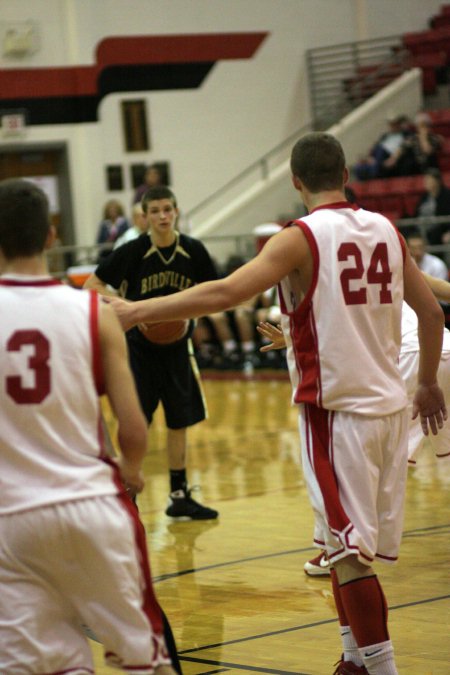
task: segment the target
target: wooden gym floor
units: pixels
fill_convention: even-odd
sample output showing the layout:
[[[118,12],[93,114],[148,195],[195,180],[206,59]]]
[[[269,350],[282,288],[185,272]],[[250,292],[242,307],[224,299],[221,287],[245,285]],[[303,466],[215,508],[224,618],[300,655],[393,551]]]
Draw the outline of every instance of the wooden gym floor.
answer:
[[[142,519],[146,527],[156,593],[170,620],[176,638],[184,675],[272,673],[283,675],[331,675],[341,650],[336,616],[329,579],[306,577],[302,564],[317,554],[311,543],[313,521],[300,466],[296,410],[290,404],[290,385],[284,376],[274,380],[208,380],[203,383],[209,409],[209,420],[192,428],[189,434],[189,476],[191,485],[200,484],[199,500],[221,511],[218,522],[172,522],[164,514],[168,489],[164,423],[160,410],[149,433],[149,452],[145,467],[147,484],[138,501]],[[438,461],[425,450],[416,468],[409,473],[403,543],[398,564],[377,566],[389,604],[390,630],[401,675],[449,675],[450,667],[449,612],[450,604],[449,555],[450,518],[449,514],[450,460]],[[103,665],[100,646],[92,642],[97,675],[117,673]]]

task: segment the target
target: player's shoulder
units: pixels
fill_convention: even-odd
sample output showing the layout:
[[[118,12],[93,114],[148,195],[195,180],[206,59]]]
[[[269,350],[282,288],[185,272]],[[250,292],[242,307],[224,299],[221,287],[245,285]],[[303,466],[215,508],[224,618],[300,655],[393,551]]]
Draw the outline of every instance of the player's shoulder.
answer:
[[[147,250],[151,245],[151,241],[150,237],[148,233],[143,233],[137,236],[135,236],[125,241],[124,244],[116,249],[119,251],[125,250],[127,253],[135,251]],[[124,236],[127,234],[126,232]]]
[[[194,254],[197,253],[207,253],[207,250],[204,244],[198,239],[184,233],[180,233],[179,238],[179,245],[187,251]]]

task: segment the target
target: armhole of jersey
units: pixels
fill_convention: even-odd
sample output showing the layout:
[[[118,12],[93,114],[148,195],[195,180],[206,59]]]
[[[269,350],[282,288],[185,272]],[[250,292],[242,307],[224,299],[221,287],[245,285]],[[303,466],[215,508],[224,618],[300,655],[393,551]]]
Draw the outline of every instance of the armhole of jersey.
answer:
[[[316,240],[309,226],[302,220],[292,221],[291,224],[299,227],[302,231],[308,243],[313,261],[313,266],[311,282],[310,286],[302,301],[296,311],[301,311],[310,304],[312,296],[315,290],[317,283],[319,270],[320,256]]]
[[[89,290],[90,300],[89,322],[91,342],[92,364],[92,370],[95,384],[98,395],[101,396],[104,392],[104,381],[101,357],[99,325],[99,307],[100,299],[98,295],[94,290]]]
[[[405,264],[406,256],[406,244],[404,238],[401,234],[396,226],[390,221],[389,221],[394,229],[396,233],[400,243],[402,253],[403,261],[403,265]]]

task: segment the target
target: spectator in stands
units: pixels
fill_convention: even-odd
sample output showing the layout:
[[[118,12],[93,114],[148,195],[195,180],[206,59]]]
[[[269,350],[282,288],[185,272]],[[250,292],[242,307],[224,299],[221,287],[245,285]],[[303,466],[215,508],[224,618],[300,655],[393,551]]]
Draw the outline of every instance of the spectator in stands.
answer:
[[[143,196],[148,189],[154,187],[160,186],[165,184],[164,176],[160,167],[156,164],[152,164],[146,167],[143,179],[143,183],[136,189],[133,199],[133,204],[140,202]]]
[[[105,204],[103,212],[103,218],[99,226],[97,234],[96,243],[101,244],[109,243],[113,244],[129,227],[129,223],[124,214],[124,210],[122,205],[117,199],[110,199]],[[111,251],[105,250],[100,253],[100,257],[106,256]]]
[[[425,190],[420,199],[415,214],[416,217],[450,216],[450,189],[444,185],[441,173],[438,168],[431,168],[426,171],[424,179],[425,186]],[[444,243],[450,243],[450,218],[448,223],[442,223],[431,227],[427,233],[427,237],[430,244],[437,245]]]
[[[395,175],[395,163],[401,148],[405,141],[411,134],[411,123],[409,119],[406,115],[400,115],[396,114],[389,117],[387,121],[389,126],[388,130],[381,136],[372,148],[368,157],[365,158],[355,165],[354,170],[355,175],[358,180],[365,180],[393,175]]]
[[[131,240],[135,239],[142,234],[146,233],[148,230],[148,225],[140,202],[133,205],[132,212],[132,219],[133,225],[126,230],[116,241],[113,248],[115,249]]]
[[[260,357],[255,343],[256,327],[255,310],[258,298],[254,298],[229,311],[215,313],[206,317],[206,322],[209,326],[210,331],[217,341],[219,346],[219,355],[213,359],[212,366],[222,369],[250,370],[260,366]],[[231,255],[225,264],[223,276],[227,276],[246,262],[240,255]],[[206,326],[202,325],[203,331]]]
[[[268,367],[279,367],[278,359],[271,356],[261,355],[258,348],[259,338],[256,327],[259,321],[265,320],[271,306],[277,304],[276,300],[272,302],[270,292],[252,298],[229,311],[218,312],[199,319],[193,336],[193,340],[196,351],[197,362],[201,368],[216,368],[222,370],[236,370],[251,373],[255,368]],[[231,255],[225,264],[223,276],[227,276],[246,262],[240,255]],[[271,320],[275,320],[275,316],[272,312]],[[266,313],[258,315],[260,311]]]
[[[393,171],[392,175],[404,176],[422,174],[430,168],[438,168],[438,154],[443,142],[443,138],[439,135],[435,134],[432,129],[432,118],[426,113],[422,112],[417,114],[415,121],[415,131],[412,135],[408,136],[402,145],[392,157],[388,161],[390,167]]]
[[[418,230],[414,230],[409,233],[406,238],[407,244],[411,255],[421,271],[431,276],[445,280],[448,280],[449,274],[447,267],[443,261],[436,256],[426,252],[426,244],[424,238]]]

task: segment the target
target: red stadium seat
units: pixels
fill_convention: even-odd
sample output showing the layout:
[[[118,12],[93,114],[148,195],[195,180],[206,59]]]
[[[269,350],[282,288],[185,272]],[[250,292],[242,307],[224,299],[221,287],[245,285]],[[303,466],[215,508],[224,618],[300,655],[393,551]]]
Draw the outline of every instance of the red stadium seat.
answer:
[[[364,196],[364,195],[357,199],[358,205],[365,209],[378,212],[380,209],[380,203],[378,197],[374,196]]]
[[[391,221],[391,222],[395,223],[398,220],[400,220],[402,216],[401,212],[397,211],[388,211],[383,210],[379,212]]]
[[[432,22],[433,28],[437,29],[446,27],[450,26],[450,14],[445,14],[443,15],[437,16],[433,18]]]
[[[384,213],[387,211],[396,213],[400,215],[402,214],[404,206],[402,196],[395,194],[386,194],[380,197],[379,196],[380,210]]]
[[[441,172],[443,172],[450,171],[450,155],[440,155],[438,159],[438,165]]]
[[[427,111],[427,112],[430,116],[432,118],[433,122],[439,123],[444,122],[449,122],[450,124],[450,108],[446,108],[444,109]]]
[[[420,197],[416,194],[403,194],[403,212],[405,217],[414,217],[415,213]]]

